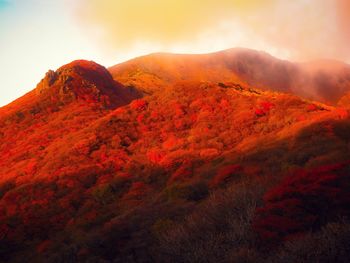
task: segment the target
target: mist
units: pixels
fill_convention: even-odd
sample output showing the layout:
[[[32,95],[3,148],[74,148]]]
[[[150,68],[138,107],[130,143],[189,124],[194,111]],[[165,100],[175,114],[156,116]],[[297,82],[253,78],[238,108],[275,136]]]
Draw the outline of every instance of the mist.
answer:
[[[144,52],[163,51],[170,51],[192,53],[208,52],[237,46],[253,48],[266,51],[276,56],[297,61],[303,61],[322,58],[326,58],[350,61],[350,51],[347,46],[349,38],[349,3],[345,0],[279,0],[257,1],[225,0],[187,1],[133,0],[127,1],[90,0],[81,2],[76,9],[77,18],[87,34],[92,35],[103,49],[111,54],[120,54],[137,50]]]

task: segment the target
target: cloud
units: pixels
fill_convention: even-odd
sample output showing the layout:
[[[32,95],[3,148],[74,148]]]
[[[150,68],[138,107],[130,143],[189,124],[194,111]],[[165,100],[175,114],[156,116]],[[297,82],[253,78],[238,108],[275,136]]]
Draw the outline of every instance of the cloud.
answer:
[[[260,0],[223,0],[219,1],[211,0],[194,1],[180,0],[130,0],[126,1],[90,0],[81,2],[81,7],[77,8],[80,19],[90,28],[119,47],[126,47],[139,41],[156,42],[167,45],[186,40],[190,40],[202,33],[205,29],[226,19],[232,15],[232,11],[243,14],[250,9],[258,8]]]
[[[342,59],[350,59],[350,53],[345,42],[350,39],[344,37],[349,31],[349,10],[349,2],[345,0],[264,0],[204,0],[198,1],[176,0],[115,0],[88,0],[81,1],[76,13],[83,28],[88,28],[88,34],[92,34],[107,50],[126,52],[133,48],[143,46],[149,49],[173,50],[180,46],[186,53],[225,47],[228,48],[237,45],[255,48],[264,48],[269,52],[283,52],[290,58],[296,60],[305,60],[322,57]],[[202,36],[208,36],[207,40]]]
[[[343,39],[344,40],[348,43],[350,42],[350,1],[346,0],[337,0],[337,7],[338,19],[339,27],[341,31]]]

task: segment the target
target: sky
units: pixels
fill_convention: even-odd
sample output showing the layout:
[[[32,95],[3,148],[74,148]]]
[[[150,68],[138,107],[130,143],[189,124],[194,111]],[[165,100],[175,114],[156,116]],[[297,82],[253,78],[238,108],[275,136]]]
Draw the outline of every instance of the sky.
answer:
[[[206,53],[234,47],[244,47],[265,51],[277,57],[294,61],[306,61],[324,58],[336,59],[350,63],[350,0],[184,0],[0,0],[0,106],[4,105],[33,89],[48,70],[57,68],[76,59],[93,60],[105,66],[111,66],[134,57],[154,52],[197,53]]]

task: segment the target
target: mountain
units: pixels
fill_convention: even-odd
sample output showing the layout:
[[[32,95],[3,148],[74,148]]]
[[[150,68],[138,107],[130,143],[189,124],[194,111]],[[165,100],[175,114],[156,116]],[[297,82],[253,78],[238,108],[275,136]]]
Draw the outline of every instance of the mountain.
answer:
[[[349,170],[350,120],[346,102],[342,106],[330,105],[300,96],[290,85],[292,76],[300,76],[308,70],[311,75],[319,69],[340,72],[345,64],[312,66],[308,64],[298,65],[275,59],[267,54],[239,49],[204,55],[181,55],[159,54],[138,58],[108,69],[93,62],[79,60],[47,73],[34,90],[0,110],[0,262],[52,262],[284,262],[284,256],[296,262],[309,262],[311,255],[317,263],[328,257],[329,261],[349,259],[348,247],[349,227],[346,218],[350,214],[348,190]],[[240,75],[231,70],[241,63]],[[295,67],[303,69],[303,73],[294,73]],[[265,63],[277,63],[268,69]],[[291,74],[285,77],[282,68]],[[285,81],[288,89],[282,88]],[[299,89],[308,90],[306,85]]]
[[[132,99],[137,98],[136,94],[113,80],[109,72],[103,67],[93,62],[79,60],[65,65],[55,71],[49,71],[34,90],[6,106],[0,109],[0,149],[3,155],[0,161],[1,169],[0,182],[17,176],[19,171],[23,169],[31,159],[35,159],[46,153],[46,147],[58,140],[64,135],[84,127],[89,123],[99,118],[119,106],[128,104]]]
[[[162,88],[171,86],[178,81],[188,80],[195,81],[224,82],[230,81],[247,84],[260,89],[291,93],[309,99],[332,105],[336,105],[341,99],[345,95],[349,92],[350,82],[350,65],[341,62],[328,60],[324,61],[317,61],[306,63],[292,63],[288,61],[277,59],[266,53],[247,49],[236,48],[209,54],[191,55],[158,53],[140,57],[118,65],[114,66],[109,69],[114,78],[127,86],[133,86],[138,88],[147,94]]]

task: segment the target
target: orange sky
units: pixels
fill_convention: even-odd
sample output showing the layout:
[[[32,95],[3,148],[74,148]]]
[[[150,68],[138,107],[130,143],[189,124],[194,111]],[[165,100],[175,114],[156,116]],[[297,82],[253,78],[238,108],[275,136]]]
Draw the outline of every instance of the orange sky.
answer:
[[[87,0],[81,2],[77,11],[77,17],[85,29],[94,28],[89,33],[98,32],[97,38],[100,44],[113,53],[117,48],[123,52],[144,47],[153,51],[158,49],[188,52],[202,52],[237,46],[265,49],[277,56],[283,57],[294,60],[308,60],[323,57],[349,60],[350,53],[345,35],[349,33],[350,0],[210,0],[193,1],[183,0],[130,0],[126,1],[100,0]]]
[[[350,0],[0,0],[0,82],[0,106],[5,104],[33,89],[48,69],[54,69],[74,59],[88,59],[109,66],[137,56],[159,51],[190,53],[205,53],[239,46],[265,51],[277,57],[297,61],[303,61],[322,58],[330,58],[350,62]]]
[[[337,10],[339,17],[338,16],[339,21],[339,25],[344,39],[348,43],[350,43],[350,1],[348,0],[337,0]]]

